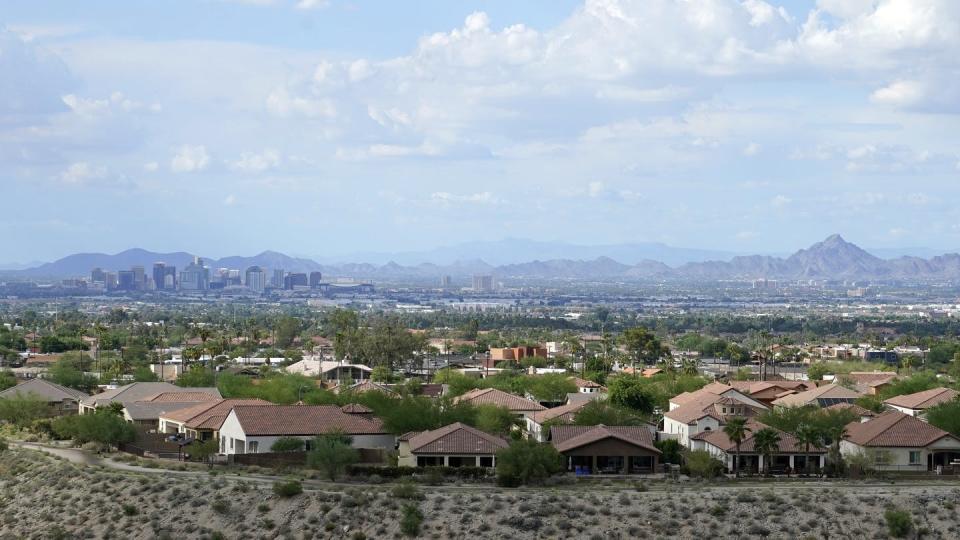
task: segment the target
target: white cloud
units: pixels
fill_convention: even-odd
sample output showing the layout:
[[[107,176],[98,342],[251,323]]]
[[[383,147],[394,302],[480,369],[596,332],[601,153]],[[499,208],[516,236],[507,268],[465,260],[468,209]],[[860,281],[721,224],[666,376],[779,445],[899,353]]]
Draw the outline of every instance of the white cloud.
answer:
[[[266,99],[267,110],[280,117],[287,117],[295,115],[300,115],[312,118],[329,118],[336,115],[336,108],[329,99],[292,96],[286,88],[280,87],[273,90]]]
[[[761,145],[755,142],[751,142],[745,146],[742,152],[744,156],[751,157],[757,155],[761,149]]]
[[[177,151],[171,161],[170,166],[171,171],[175,173],[184,173],[201,171],[207,168],[210,162],[210,157],[204,145],[183,145]]]
[[[777,208],[782,208],[788,205],[792,202],[792,199],[786,196],[782,195],[777,195],[771,199],[770,203],[772,207]]]
[[[267,149],[260,153],[242,153],[239,159],[227,162],[230,169],[237,171],[251,173],[260,173],[276,167],[280,164],[281,158],[279,151],[271,149]]]
[[[223,201],[223,205],[226,206],[233,206],[236,204],[237,200],[236,196],[233,194],[228,194]]]
[[[60,175],[60,180],[67,184],[78,185],[86,183],[93,180],[99,180],[106,177],[107,171],[105,167],[92,165],[87,162],[75,162],[68,166]]]
[[[871,101],[885,105],[899,106],[901,107],[917,105],[925,95],[925,89],[919,81],[899,80],[888,85],[873,92],[870,97]]]
[[[587,189],[588,194],[590,198],[595,198],[599,197],[604,194],[606,188],[603,182],[597,181],[593,181],[588,184]]]
[[[159,163],[155,161],[151,161],[153,162],[148,162],[143,165],[143,170],[147,172],[156,172],[159,168]]]
[[[480,204],[485,205],[496,204],[499,202],[491,192],[481,192],[472,194],[460,195],[447,192],[435,192],[430,194],[429,201],[440,206],[449,206],[455,204]]]
[[[299,0],[296,5],[297,9],[305,10],[325,8],[330,4],[328,0]]]

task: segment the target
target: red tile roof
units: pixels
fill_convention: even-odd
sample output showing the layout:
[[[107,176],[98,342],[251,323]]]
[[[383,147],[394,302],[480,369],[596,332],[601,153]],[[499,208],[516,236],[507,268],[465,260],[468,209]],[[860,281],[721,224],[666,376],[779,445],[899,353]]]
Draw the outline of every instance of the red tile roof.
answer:
[[[658,454],[662,453],[654,445],[650,429],[643,426],[580,426],[564,425],[562,426],[554,426],[551,430],[552,443],[559,452],[563,452],[578,448],[607,439],[613,438]]]
[[[799,453],[820,454],[827,453],[825,448],[818,449],[811,446],[808,452],[792,435],[774,428],[769,428],[775,430],[780,437],[776,453],[792,454]],[[735,451],[736,446],[722,430],[699,432],[694,438],[701,440],[714,446],[725,452]],[[751,453],[756,452],[755,441],[756,432],[769,427],[759,422],[751,420],[747,424],[748,431],[740,446],[740,453]]]
[[[159,417],[182,423],[187,427],[195,429],[206,428],[218,429],[222,421],[234,406],[243,405],[269,405],[270,403],[261,399],[224,399],[213,402],[202,402],[187,408],[174,411],[162,415]],[[215,426],[211,426],[213,417],[221,417],[220,423]]]
[[[952,437],[949,433],[916,418],[898,411],[888,411],[866,422],[852,422],[846,426],[847,434],[844,439],[859,446],[874,447],[925,447],[945,437]]]
[[[801,406],[809,404],[817,404],[819,399],[855,399],[861,396],[859,392],[844,387],[837,384],[829,384],[809,390],[785,396],[773,401],[772,405],[786,407]]]
[[[848,410],[861,417],[868,417],[877,416],[874,412],[861,406],[851,403],[838,403],[827,407],[823,410]]]
[[[221,399],[219,395],[205,392],[173,391],[175,392],[163,392],[140,401],[151,402],[203,402],[218,401]]]
[[[576,401],[565,405],[548,409],[534,413],[530,418],[539,425],[550,420],[555,420],[572,421],[576,413],[591,401]]]
[[[342,411],[349,414],[369,414],[373,412],[373,410],[361,404],[354,403],[350,403],[341,407]]]
[[[489,434],[467,425],[457,422],[435,430],[418,433],[401,440],[409,440],[411,453],[428,454],[452,454],[489,455],[510,445],[507,441],[499,437]]]
[[[458,403],[466,401],[474,405],[487,404],[492,404],[505,407],[514,412],[520,412],[541,411],[547,409],[538,403],[532,401],[494,388],[487,388],[485,389],[475,389],[455,398],[454,402]]]
[[[893,397],[884,401],[885,404],[906,408],[920,410],[926,409],[940,404],[954,400],[960,393],[952,389],[940,387],[911,394],[901,395]]]
[[[244,405],[235,406],[232,410],[246,435],[259,436],[310,436],[339,431],[349,435],[372,434],[386,434],[382,422],[379,418],[363,415],[347,414],[336,405],[320,405],[316,406],[300,405]]]

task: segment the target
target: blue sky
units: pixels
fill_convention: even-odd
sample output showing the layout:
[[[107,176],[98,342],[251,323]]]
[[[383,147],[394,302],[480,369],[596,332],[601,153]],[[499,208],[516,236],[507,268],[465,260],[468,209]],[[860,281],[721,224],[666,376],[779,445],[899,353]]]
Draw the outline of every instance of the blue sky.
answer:
[[[76,251],[116,251],[135,246],[161,251],[183,250],[218,256],[271,249],[317,257],[355,252],[416,250],[465,241],[513,237],[595,244],[646,241],[745,252],[788,252],[836,232],[864,246],[960,248],[960,134],[960,3],[950,0],[700,0],[584,0],[361,2],[307,0],[63,2],[39,1],[6,4],[0,15],[0,192],[6,202],[0,223],[7,232],[0,260],[52,259]]]

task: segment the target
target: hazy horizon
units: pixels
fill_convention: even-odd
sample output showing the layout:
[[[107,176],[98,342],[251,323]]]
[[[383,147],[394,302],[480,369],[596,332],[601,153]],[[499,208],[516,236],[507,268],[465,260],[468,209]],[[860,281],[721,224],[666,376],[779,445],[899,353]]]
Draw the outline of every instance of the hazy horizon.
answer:
[[[943,0],[716,0],[695,4],[673,0],[587,0],[363,2],[298,0],[76,2],[40,0],[6,5],[0,22],[0,140],[0,187],[8,204],[0,222],[8,232],[0,263],[48,261],[76,252],[116,253],[132,247],[220,256],[274,251],[311,257],[424,251],[465,242],[520,238],[585,245],[661,242],[671,246],[741,253],[790,253],[835,233],[860,246],[876,249],[920,246],[948,251],[960,245],[960,182],[958,115],[960,111],[960,3]]]

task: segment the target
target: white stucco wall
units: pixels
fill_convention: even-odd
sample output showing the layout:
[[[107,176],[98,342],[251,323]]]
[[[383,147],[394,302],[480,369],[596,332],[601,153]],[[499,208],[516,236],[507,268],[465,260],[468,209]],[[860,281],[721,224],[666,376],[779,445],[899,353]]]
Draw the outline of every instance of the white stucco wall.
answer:
[[[256,453],[263,453],[270,452],[271,446],[284,435],[258,436],[249,436],[245,434],[233,411],[232,410],[221,427],[220,431],[221,445],[221,453],[228,454],[240,453],[238,441],[243,442],[243,453],[249,453],[249,442],[257,442]],[[365,434],[361,435],[350,435],[352,439],[352,448],[379,449],[391,450],[395,448],[395,437],[391,434]],[[306,441],[312,439],[316,436],[296,436]]]

